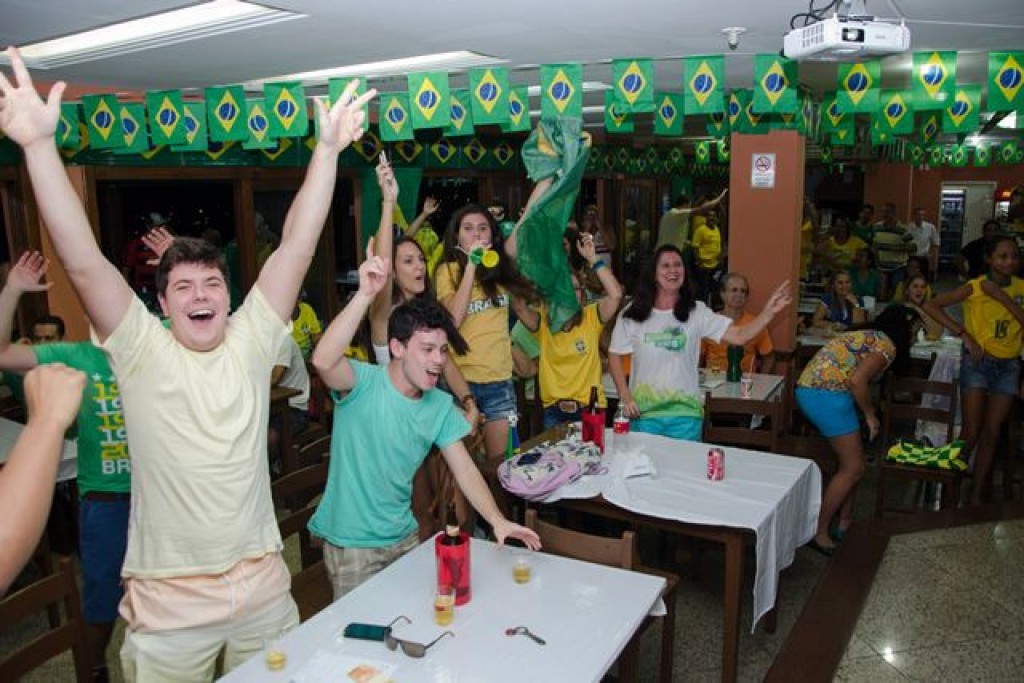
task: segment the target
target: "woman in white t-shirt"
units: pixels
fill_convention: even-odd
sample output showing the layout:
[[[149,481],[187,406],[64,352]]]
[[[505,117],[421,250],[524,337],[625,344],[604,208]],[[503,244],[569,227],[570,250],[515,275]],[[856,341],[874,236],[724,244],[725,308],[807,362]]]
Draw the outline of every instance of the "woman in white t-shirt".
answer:
[[[613,332],[609,352],[609,369],[626,414],[633,419],[632,429],[679,439],[699,440],[701,435],[703,408],[699,390],[698,365],[702,338],[741,347],[755,337],[791,300],[788,281],[777,288],[763,310],[752,322],[739,326],[727,317],[713,313],[706,305],[695,300],[685,277],[682,253],[673,245],[661,245],[638,281],[634,298],[620,315]],[[632,354],[631,371],[627,384],[622,356]]]

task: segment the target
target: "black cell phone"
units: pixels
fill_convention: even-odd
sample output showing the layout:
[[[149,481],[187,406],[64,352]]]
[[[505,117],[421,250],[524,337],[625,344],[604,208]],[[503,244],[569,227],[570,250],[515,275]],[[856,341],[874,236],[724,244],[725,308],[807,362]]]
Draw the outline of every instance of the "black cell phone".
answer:
[[[390,627],[380,625],[360,623],[353,622],[346,625],[343,633],[344,637],[349,638],[377,641],[383,641],[390,631]]]
[[[540,450],[536,451],[529,451],[520,455],[516,463],[520,465],[531,465],[537,463],[543,454]]]

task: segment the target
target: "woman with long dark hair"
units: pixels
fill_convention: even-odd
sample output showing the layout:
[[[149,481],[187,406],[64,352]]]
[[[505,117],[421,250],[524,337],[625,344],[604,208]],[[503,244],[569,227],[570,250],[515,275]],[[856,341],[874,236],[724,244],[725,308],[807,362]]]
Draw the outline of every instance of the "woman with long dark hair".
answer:
[[[729,318],[712,312],[704,303],[695,301],[688,285],[681,251],[675,245],[661,245],[639,279],[633,299],[622,312],[615,326],[609,350],[609,369],[626,414],[633,419],[632,429],[679,439],[700,440],[703,417],[703,407],[699,388],[698,365],[702,338],[739,346],[745,345],[770,323],[774,316],[791,302],[788,281],[778,287],[754,321],[741,326]],[[627,384],[622,357],[632,353],[631,373]]]
[[[816,353],[804,369],[797,383],[796,400],[802,411],[829,442],[838,459],[839,469],[829,482],[824,494],[815,537],[810,543],[811,548],[830,556],[835,546],[830,531],[833,516],[840,514],[835,538],[841,538],[851,523],[854,495],[864,470],[865,462],[858,410],[863,414],[871,441],[879,431],[879,421],[871,400],[870,384],[890,368],[897,372],[904,371],[910,362],[910,348],[921,321],[917,311],[905,306],[892,304],[872,322],[862,324],[832,339]]]

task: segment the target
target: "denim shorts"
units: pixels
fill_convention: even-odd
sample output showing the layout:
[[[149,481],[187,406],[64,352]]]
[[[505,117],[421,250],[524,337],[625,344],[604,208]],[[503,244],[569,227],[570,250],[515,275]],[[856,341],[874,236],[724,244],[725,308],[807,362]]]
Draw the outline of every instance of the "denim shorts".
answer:
[[[801,410],[807,418],[826,439],[858,432],[860,428],[859,419],[852,395],[849,391],[840,391],[820,389],[798,386],[795,393],[796,400]]]
[[[560,409],[558,402],[552,405],[544,408],[543,415],[543,427],[545,430],[557,425],[576,422],[580,422],[582,418],[582,410],[578,410],[574,412],[566,412]]]
[[[469,389],[474,397],[478,408],[488,422],[496,420],[504,420],[517,412],[516,396],[512,380],[508,380],[486,383],[478,383],[468,382]]]
[[[960,376],[960,390],[964,392],[972,390],[986,390],[990,393],[1016,396],[1019,389],[1020,362],[1019,358],[1001,359],[986,355],[979,361],[975,361],[965,349],[961,355]]]
[[[701,441],[703,420],[696,417],[654,417],[652,418],[640,418],[632,420],[630,426],[631,431],[648,433],[681,440]]]
[[[91,500],[84,497],[80,500],[79,515],[80,526],[79,530],[84,618],[87,623],[101,624],[115,621],[118,615],[118,606],[123,594],[121,582],[121,572],[126,549],[130,503],[129,499],[110,501]]]

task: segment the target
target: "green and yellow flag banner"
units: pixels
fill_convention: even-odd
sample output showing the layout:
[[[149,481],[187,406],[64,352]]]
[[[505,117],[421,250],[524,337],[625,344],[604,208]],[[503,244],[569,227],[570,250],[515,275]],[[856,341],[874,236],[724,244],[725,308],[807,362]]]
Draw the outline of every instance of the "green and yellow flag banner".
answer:
[[[394,152],[397,153],[398,158],[407,165],[413,165],[422,154],[424,149],[423,145],[414,140],[405,140],[397,142],[393,147]]]
[[[185,130],[185,139],[182,145],[172,145],[171,150],[177,152],[187,152],[206,151],[208,139],[208,122],[205,102],[193,101],[185,101],[182,107],[183,126]]]
[[[946,162],[945,148],[939,144],[928,148],[928,165],[934,168],[942,167]]]
[[[724,56],[700,56],[684,58],[684,105],[683,110],[688,114],[709,114],[722,112],[725,108],[724,85]]]
[[[930,144],[941,129],[941,112],[930,111],[932,112],[922,112],[922,117],[918,125],[921,143],[926,146]]]
[[[186,137],[183,112],[184,103],[181,90],[147,91],[145,98],[145,107],[149,118],[152,141],[154,145],[169,144],[176,145],[185,143]]]
[[[969,155],[967,145],[956,145],[950,150],[948,165],[952,167],[965,167],[969,160]]]
[[[746,132],[744,120],[744,110],[747,102],[743,99],[745,93],[749,94],[749,91],[739,90],[734,90],[729,96],[727,107],[727,118],[730,131],[737,132]]]
[[[998,111],[1024,110],[1024,89],[1021,84],[1024,79],[1024,51],[1016,52],[993,52],[989,54],[988,63],[987,102],[987,110]]]
[[[469,99],[470,95],[468,89],[451,90],[449,102],[450,123],[445,132],[446,136],[456,137],[473,135],[475,129]]]
[[[699,165],[707,165],[710,163],[711,153],[711,141],[706,140],[697,142],[695,148],[695,162]]]
[[[451,124],[450,113],[450,93],[448,76],[447,72],[440,71],[422,72],[409,75],[407,81],[413,128],[417,129],[434,128],[446,128]]]
[[[922,167],[925,163],[925,148],[920,145],[911,143],[906,146],[906,159],[913,167]]]
[[[205,94],[209,140],[217,142],[244,141],[249,140],[250,134],[247,125],[247,112],[244,88],[239,85],[234,86],[205,88]]]
[[[883,122],[880,113],[872,117],[871,130],[871,145],[876,146],[888,144],[893,141],[893,134],[887,129],[887,125]]]
[[[303,137],[307,135],[309,130],[309,117],[304,88],[300,81],[273,83],[264,85],[264,109],[269,121],[269,136],[273,138],[288,137]]]
[[[853,146],[856,138],[854,127],[849,129],[844,129],[833,132],[828,139],[829,143],[832,147],[840,147]]]
[[[654,68],[652,59],[634,59],[617,59],[612,61],[613,77],[613,91],[617,111],[627,113],[643,113],[655,111],[654,78]]]
[[[942,116],[942,130],[946,133],[971,133],[979,127],[979,121],[981,98],[981,85],[963,85],[956,88],[951,104],[943,109]]]
[[[368,164],[376,164],[378,159],[379,154],[383,148],[383,142],[370,130],[348,148]]]
[[[684,95],[679,93],[657,93],[655,100],[657,105],[654,117],[654,135],[671,136],[681,136],[683,132],[684,120],[683,111]]]
[[[577,63],[568,63],[564,64],[545,64],[540,67],[541,83],[541,119],[553,119],[563,117],[571,117],[578,118],[582,117],[582,66]]]
[[[531,130],[531,118],[529,112],[528,86],[519,86],[510,88],[508,99],[508,120],[500,125],[503,132],[519,132]]]
[[[761,54],[755,56],[754,68],[753,111],[759,114],[770,113],[796,113],[799,108],[797,87],[798,81],[798,67],[796,62],[774,54]]]
[[[845,113],[839,110],[837,92],[826,93],[822,108],[823,114],[821,121],[821,131],[827,133],[834,133],[845,130],[852,130],[855,126],[854,114]]]
[[[428,166],[438,168],[455,167],[460,159],[460,150],[459,146],[444,138],[443,138],[429,145]]]
[[[1008,165],[1018,162],[1018,145],[1016,141],[1009,140],[1004,142],[998,147],[997,160],[1000,164]]]
[[[723,138],[718,140],[717,139],[716,150],[716,158],[719,163],[729,163],[731,156],[729,145],[729,142],[727,138]]]
[[[509,93],[508,70],[504,68],[487,67],[470,70],[469,76],[470,106],[474,122],[481,125],[488,124],[501,124],[507,122],[509,117],[508,97]]]
[[[275,147],[274,138],[269,134],[270,128],[270,121],[265,109],[265,101],[260,98],[246,101],[246,124],[249,138],[243,143],[243,148],[248,150],[263,149],[270,149]]]
[[[414,131],[412,127],[409,107],[408,96],[404,93],[387,93],[380,96],[378,100],[378,120],[381,139],[386,142],[407,141],[414,140]]]
[[[720,111],[707,115],[705,129],[707,135],[718,138],[728,135],[730,131],[729,117],[725,111]]]
[[[62,102],[55,135],[57,144],[60,148],[73,149],[77,148],[81,142],[79,107],[78,103],[72,102]]]
[[[991,162],[991,149],[989,145],[983,144],[978,144],[974,149],[974,167],[980,167],[978,168],[988,167]]]
[[[145,105],[141,103],[122,104],[119,113],[124,143],[123,147],[116,149],[115,152],[133,153],[138,154],[146,151],[150,148],[149,139],[146,128]]]
[[[609,90],[604,92],[604,110],[605,128],[608,133],[632,133],[634,130],[634,124],[632,115],[620,109],[620,106],[613,91]]]
[[[891,135],[903,135],[912,133],[914,128],[914,117],[908,101],[910,97],[906,92],[895,90],[887,90],[882,92],[880,100],[880,108],[875,117],[880,133],[887,133]]]
[[[866,113],[874,114],[879,108],[879,93],[881,81],[881,67],[879,61],[839,64],[837,75],[836,101],[838,110],[843,114]]]
[[[332,107],[337,101],[348,85],[355,77],[350,78],[331,78],[328,82],[328,108]],[[367,91],[367,79],[359,77],[359,84],[353,94],[353,97],[357,98]],[[370,120],[369,113],[369,101],[362,106],[364,117],[363,128],[364,132],[368,129]],[[315,106],[312,111],[313,117],[317,117],[317,111]]]
[[[124,136],[119,115],[121,106],[114,94],[83,96],[81,102],[89,138],[90,146],[95,149],[114,149],[124,146]]]
[[[474,137],[462,147],[463,158],[467,160],[472,166],[478,167],[483,164],[487,156],[487,148],[478,138]]]
[[[955,94],[956,82],[957,53],[953,51],[932,51],[928,52],[916,52],[913,56],[912,85],[913,107],[917,110],[940,110],[950,105]]]

